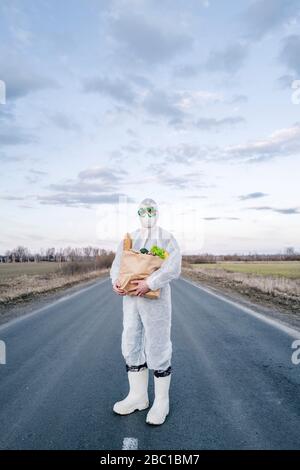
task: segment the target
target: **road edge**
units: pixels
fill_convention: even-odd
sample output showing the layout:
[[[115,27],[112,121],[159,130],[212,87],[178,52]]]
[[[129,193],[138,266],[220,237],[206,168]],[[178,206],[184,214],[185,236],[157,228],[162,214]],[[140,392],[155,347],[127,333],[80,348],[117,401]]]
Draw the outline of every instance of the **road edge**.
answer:
[[[280,311],[275,313],[267,310],[267,309],[256,304],[251,303],[251,307],[249,306],[250,302],[241,300],[243,299],[238,299],[232,295],[225,293],[218,289],[198,284],[196,282],[181,276],[180,279],[187,283],[216,297],[242,310],[246,313],[251,315],[264,322],[276,328],[292,337],[296,339],[300,339],[300,326],[292,323],[288,321],[288,316],[283,321],[282,316],[287,314],[285,313],[280,315]]]

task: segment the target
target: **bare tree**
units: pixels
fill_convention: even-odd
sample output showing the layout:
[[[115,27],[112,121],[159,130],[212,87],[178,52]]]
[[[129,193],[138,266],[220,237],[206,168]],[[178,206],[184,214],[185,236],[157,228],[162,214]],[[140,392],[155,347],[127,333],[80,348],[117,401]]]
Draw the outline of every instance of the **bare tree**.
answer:
[[[19,261],[22,261],[28,257],[28,249],[25,247],[20,245],[14,250],[15,257],[19,259]]]
[[[86,246],[88,247],[84,247],[83,250],[84,253],[87,258],[90,258],[91,254],[92,254],[93,248],[92,246]]]

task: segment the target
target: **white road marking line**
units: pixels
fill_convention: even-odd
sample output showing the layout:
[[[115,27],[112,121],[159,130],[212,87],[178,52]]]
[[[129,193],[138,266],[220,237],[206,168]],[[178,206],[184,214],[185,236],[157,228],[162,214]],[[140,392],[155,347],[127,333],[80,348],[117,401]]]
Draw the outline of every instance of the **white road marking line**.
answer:
[[[290,336],[295,339],[300,339],[300,332],[297,330],[287,325],[279,320],[275,320],[264,315],[264,314],[256,312],[250,308],[242,305],[237,302],[228,299],[220,294],[218,294],[205,287],[197,285],[197,284],[187,279],[181,278],[184,281],[192,285],[197,288],[206,292],[238,308],[264,322],[274,327]]]
[[[123,439],[122,451],[123,450],[138,450],[138,440],[137,438],[127,437]]]
[[[105,279],[98,282],[98,281],[93,284],[92,285],[85,288],[83,288],[71,294],[67,294],[51,303],[44,306],[27,314],[21,315],[21,316],[11,320],[4,324],[0,325],[0,331],[2,331],[14,324],[29,318],[58,304],[65,301],[77,296],[78,295],[91,289],[108,281],[107,277]]]

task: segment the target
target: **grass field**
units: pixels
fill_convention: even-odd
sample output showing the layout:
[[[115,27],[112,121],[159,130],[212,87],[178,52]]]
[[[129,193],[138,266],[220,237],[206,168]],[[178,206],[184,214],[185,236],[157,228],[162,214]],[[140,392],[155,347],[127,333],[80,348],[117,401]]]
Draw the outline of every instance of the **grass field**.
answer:
[[[290,279],[300,279],[300,261],[285,261],[277,262],[279,261],[253,262],[243,262],[220,262],[215,264],[205,263],[194,264],[193,267],[197,268],[212,269],[220,269],[224,270],[228,272],[233,272],[266,276],[284,277]]]
[[[59,263],[53,262],[41,262],[37,263],[33,262],[27,263],[0,263],[0,281],[7,278],[11,278],[25,274],[30,275],[42,274],[51,273],[57,270],[59,266]]]
[[[235,262],[229,262],[183,264],[182,275],[202,284],[223,290],[249,298],[256,303],[270,306],[282,309],[286,311],[300,314],[300,261],[270,261],[260,262],[245,261]]]
[[[108,275],[108,269],[102,267],[96,268],[93,262],[87,266],[84,262],[77,271],[71,269],[63,270],[59,269],[61,263],[50,262],[33,263],[0,263],[0,315],[7,304],[14,304],[29,300],[41,295],[61,289],[83,282],[101,278]],[[66,266],[69,263],[62,263],[62,267],[72,267],[72,263]]]

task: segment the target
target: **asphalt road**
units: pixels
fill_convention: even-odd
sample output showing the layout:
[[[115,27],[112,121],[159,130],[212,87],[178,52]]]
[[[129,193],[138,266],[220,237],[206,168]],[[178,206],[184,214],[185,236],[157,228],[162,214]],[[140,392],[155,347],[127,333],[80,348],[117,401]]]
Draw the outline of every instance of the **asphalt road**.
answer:
[[[6,341],[7,365],[0,365],[0,449],[95,449],[104,450],[121,449],[125,442],[132,442],[142,450],[159,449],[300,449],[300,365],[294,365],[291,360],[293,339],[297,338],[297,331],[282,328],[250,313],[240,307],[180,279],[172,282],[173,312],[172,336],[173,346],[173,372],[170,391],[171,405],[170,415],[163,426],[155,427],[145,424],[146,410],[126,417],[115,415],[112,410],[113,403],[127,394],[127,378],[121,351],[122,312],[121,298],[113,294],[109,279],[94,284],[28,315],[0,327],[0,340]],[[150,396],[153,400],[152,373],[150,379]]]

